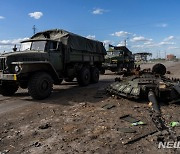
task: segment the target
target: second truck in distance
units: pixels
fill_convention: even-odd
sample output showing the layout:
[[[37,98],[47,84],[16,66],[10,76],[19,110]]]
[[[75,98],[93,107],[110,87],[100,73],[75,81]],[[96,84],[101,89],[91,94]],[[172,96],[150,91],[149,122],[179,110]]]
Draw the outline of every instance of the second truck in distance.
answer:
[[[134,57],[131,51],[125,46],[115,46],[109,45],[109,50],[107,51],[107,55],[105,57],[105,62],[103,64],[103,69],[101,70],[101,74],[104,74],[105,72],[105,70],[111,70],[113,72],[121,73],[123,70],[124,69],[127,71],[129,71],[133,69],[134,67]]]

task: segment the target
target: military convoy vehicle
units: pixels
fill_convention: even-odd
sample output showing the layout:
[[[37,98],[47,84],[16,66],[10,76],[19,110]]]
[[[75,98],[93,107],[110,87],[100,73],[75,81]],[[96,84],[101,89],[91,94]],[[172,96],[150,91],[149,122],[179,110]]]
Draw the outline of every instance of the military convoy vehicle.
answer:
[[[107,55],[105,57],[105,62],[103,64],[103,68],[105,69],[101,70],[101,74],[104,74],[105,72],[105,70],[111,70],[113,72],[121,73],[123,70],[124,69],[128,71],[132,70],[134,67],[134,57],[131,51],[129,51],[129,49],[125,46],[114,46],[110,45],[109,48],[108,52],[107,50]]]
[[[64,30],[56,29],[37,33],[27,40],[21,42],[20,50],[15,52],[5,53],[0,56],[0,94],[7,96],[11,96],[17,91],[19,87],[26,89],[27,88],[30,95],[35,99],[44,99],[48,97],[52,93],[53,85],[60,85],[63,79],[68,82],[76,78],[80,86],[86,86],[90,83],[97,83],[99,80],[99,71],[102,67],[102,62],[104,62],[104,56],[106,52],[102,42],[91,40],[72,33]]]

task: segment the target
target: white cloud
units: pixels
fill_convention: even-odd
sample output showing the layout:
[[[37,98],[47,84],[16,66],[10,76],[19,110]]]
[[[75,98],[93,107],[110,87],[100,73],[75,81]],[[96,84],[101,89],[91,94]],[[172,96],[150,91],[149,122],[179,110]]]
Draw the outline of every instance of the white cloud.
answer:
[[[152,45],[154,43],[150,41],[146,41],[148,42],[144,42],[144,45]]]
[[[103,14],[104,13],[108,11],[103,9],[97,8],[96,10],[95,8],[92,12],[92,14],[99,15]]]
[[[27,14],[31,17],[35,19],[40,19],[43,15],[43,13],[41,12],[35,12]]]
[[[118,43],[117,46],[125,46],[125,42],[123,41],[122,41]],[[126,45],[128,45],[127,43]]]
[[[110,35],[120,37],[125,37],[131,34],[131,33],[123,31],[118,31],[120,32],[116,32]]]
[[[95,35],[90,35],[86,36],[86,38],[91,39],[95,40],[93,39],[95,39]]]
[[[5,46],[3,45],[9,45],[20,44],[21,41],[28,39],[29,38],[18,38],[20,39],[7,40],[0,40],[0,45],[3,46],[1,45]]]
[[[142,45],[133,45],[132,48],[144,48],[146,46]]]
[[[164,28],[168,26],[168,24],[164,23],[160,23],[162,24],[157,24],[156,27],[159,27]]]
[[[20,42],[29,39],[27,38],[17,38],[19,39],[7,40],[0,40],[0,53],[4,52],[5,51],[12,51],[12,49],[16,43],[18,49],[20,46]]]
[[[153,39],[148,39],[142,36],[138,36],[140,37],[135,37],[130,40],[132,42],[151,42],[152,40]]]
[[[104,40],[103,43],[109,45],[109,44],[113,44],[114,42],[110,40]]]
[[[174,49],[172,50],[176,49],[180,49],[180,47],[168,47],[169,50]]]
[[[164,41],[169,41],[175,39],[175,37],[174,36],[170,36],[166,38],[165,37]]]
[[[0,16],[0,19],[5,19],[5,17],[4,16]]]
[[[163,41],[159,43],[160,47],[162,45],[174,45],[176,43],[172,42],[167,42]]]

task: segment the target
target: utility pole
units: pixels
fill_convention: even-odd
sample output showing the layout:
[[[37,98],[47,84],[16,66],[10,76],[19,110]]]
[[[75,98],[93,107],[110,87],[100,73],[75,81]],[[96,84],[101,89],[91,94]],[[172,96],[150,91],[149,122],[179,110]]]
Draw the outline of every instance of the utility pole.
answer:
[[[125,38],[124,42],[125,48],[127,43],[126,39]]]
[[[35,34],[37,29],[35,26],[35,24],[32,29],[33,29],[33,34]]]
[[[124,41],[125,48],[127,45],[127,39],[129,39],[129,37],[127,37]]]

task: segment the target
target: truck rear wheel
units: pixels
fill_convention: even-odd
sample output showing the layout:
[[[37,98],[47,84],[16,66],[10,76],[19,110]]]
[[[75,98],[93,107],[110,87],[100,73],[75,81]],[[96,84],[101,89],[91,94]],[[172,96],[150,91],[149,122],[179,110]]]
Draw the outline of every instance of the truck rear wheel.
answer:
[[[15,94],[19,87],[17,84],[4,84],[0,86],[0,94],[2,94],[4,96],[11,96]]]
[[[98,83],[99,79],[99,72],[98,68],[95,67],[91,69],[91,83]]]
[[[79,73],[77,77],[78,84],[81,86],[87,86],[89,84],[90,80],[90,71],[87,67],[83,67]]]
[[[32,98],[37,99],[39,100],[44,99],[50,96],[53,88],[53,81],[50,75],[46,73],[41,73],[43,72],[35,74],[31,77],[31,78],[28,84],[28,88],[29,94],[30,94]]]

